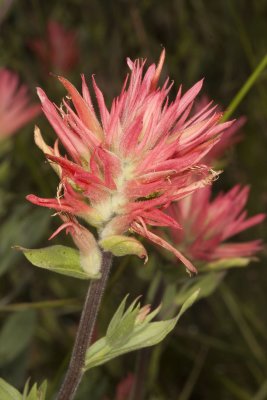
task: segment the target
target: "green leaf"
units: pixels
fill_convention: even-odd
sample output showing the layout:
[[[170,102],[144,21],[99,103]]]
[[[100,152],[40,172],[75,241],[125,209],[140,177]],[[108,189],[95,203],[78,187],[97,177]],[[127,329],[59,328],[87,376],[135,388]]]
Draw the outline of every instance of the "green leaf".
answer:
[[[8,318],[0,333],[0,367],[12,361],[27,347],[31,340],[34,333],[35,328],[36,324],[36,313],[32,310],[27,311],[15,313]]]
[[[251,261],[255,260],[255,258],[237,257],[235,258],[223,259],[205,264],[201,269],[201,271],[216,271],[228,269],[236,267],[246,267]]]
[[[27,398],[28,392],[29,394],[30,379],[31,378],[28,378],[24,387],[23,393],[22,396],[22,400],[26,400]]]
[[[22,396],[16,389],[1,378],[0,379],[0,399],[3,400],[22,400]]]
[[[22,251],[27,259],[35,266],[55,272],[65,275],[81,279],[99,278],[95,275],[91,276],[82,269],[80,262],[80,255],[78,250],[68,247],[60,245],[54,245],[54,246],[38,249],[27,249],[22,247],[16,246],[15,249]]]
[[[126,235],[110,235],[99,241],[99,245],[106,251],[112,252],[113,255],[118,256],[132,255],[136,255],[141,258],[144,258],[147,262],[147,253],[144,247],[141,242],[132,237],[124,236]]]
[[[28,392],[26,397],[25,395],[25,400],[39,400],[37,396],[38,396],[38,390],[37,383],[35,383],[32,387],[29,393]]]
[[[109,324],[107,331],[107,336],[112,336],[116,331],[116,329],[121,319],[122,319],[125,308],[127,297],[128,299],[128,295],[126,295],[113,316]]]
[[[26,400],[45,400],[47,388],[47,381],[45,381],[40,385],[39,389],[36,383],[33,385],[29,393],[25,399]]]
[[[38,387],[36,383],[34,384],[29,393],[29,383],[30,379],[28,379],[25,385],[22,396],[16,389],[1,378],[0,379],[0,399],[3,400],[45,400],[46,393],[47,389],[47,382],[45,381],[41,384],[39,388]]]
[[[198,289],[192,293],[183,304],[180,310],[178,315],[177,320],[178,321],[182,315],[186,312],[188,308],[190,308],[197,299],[199,295],[201,289]]]
[[[199,291],[197,290],[189,297],[185,301],[177,317],[169,320],[163,321],[150,322],[151,318],[151,314],[155,315],[158,311],[158,309],[147,315],[142,322],[137,323],[137,319],[135,319],[135,323],[131,328],[127,327],[127,336],[124,336],[124,341],[115,343],[110,340],[106,336],[95,342],[87,351],[84,371],[105,363],[123,354],[146,347],[152,346],[163,340],[174,327],[184,312],[193,304],[197,297]],[[122,316],[122,321],[126,315],[137,315],[135,310],[139,310],[140,305],[134,302]],[[121,311],[125,304],[125,298],[119,308],[121,310],[116,312],[116,320],[118,321],[118,315],[121,315]],[[112,331],[114,336],[116,330],[113,323]],[[120,327],[120,322],[118,322],[117,327]],[[118,330],[117,332],[118,336],[120,334]]]
[[[222,280],[224,276],[224,272],[213,273],[211,272],[209,273],[203,274],[191,279],[186,281],[186,282],[181,288],[174,298],[173,303],[177,305],[182,305],[186,300],[189,297],[194,294],[198,288],[199,290],[198,301],[202,298],[207,297],[212,294]]]
[[[120,318],[115,314],[116,318],[118,321],[116,325],[115,324],[113,318],[110,324],[107,331],[106,338],[108,345],[115,347],[119,347],[123,345],[127,340],[132,332],[134,328],[135,322],[140,309],[140,305],[138,303],[136,307],[137,298]],[[125,303],[124,299],[122,303],[126,304]],[[120,310],[120,306],[118,310]]]
[[[38,400],[45,400],[47,391],[48,384],[47,386],[47,381],[45,381],[47,380],[43,381],[41,385],[39,386],[38,393]]]

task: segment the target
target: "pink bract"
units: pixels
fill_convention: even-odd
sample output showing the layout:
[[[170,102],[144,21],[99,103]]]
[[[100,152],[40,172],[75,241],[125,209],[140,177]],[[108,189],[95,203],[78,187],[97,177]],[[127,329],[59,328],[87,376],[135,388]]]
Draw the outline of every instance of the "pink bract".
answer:
[[[31,105],[27,86],[23,84],[21,85],[17,74],[6,69],[2,68],[0,71],[0,140],[13,134],[36,116],[41,110],[40,105]]]
[[[33,203],[77,216],[97,228],[100,238],[112,235],[121,235],[128,231],[135,232],[168,249],[181,259],[189,270],[195,271],[193,265],[179,251],[147,229],[147,225],[179,228],[177,221],[162,211],[172,202],[180,199],[211,182],[216,174],[208,167],[200,163],[203,158],[218,141],[223,131],[231,126],[232,122],[220,123],[221,113],[216,112],[215,107],[206,106],[195,115],[190,113],[195,99],[202,87],[202,81],[197,83],[183,95],[181,86],[173,102],[169,100],[169,93],[173,84],[167,79],[162,87],[157,86],[164,60],[165,52],[163,51],[157,68],[153,63],[145,70],[145,60],[127,61],[131,72],[126,78],[119,96],[113,100],[110,110],[106,106],[103,95],[92,76],[92,83],[100,116],[96,112],[84,77],[82,74],[82,96],[66,78],[58,77],[68,92],[68,96],[59,108],[50,101],[42,89],[37,89],[45,114],[67,152],[66,156],[60,156],[57,145],[53,148],[46,145],[38,131],[36,135],[36,143],[45,153],[51,164],[61,177],[57,198],[43,199],[29,194],[28,199]]]
[[[229,192],[219,194],[215,199],[211,200],[211,187],[206,187],[199,190],[177,203],[170,206],[169,210],[170,216],[183,226],[184,230],[171,230],[173,242],[193,261],[213,261],[230,258],[241,257],[250,257],[263,248],[261,240],[257,240],[246,242],[228,242],[233,236],[249,228],[262,222],[265,218],[265,214],[259,214],[247,219],[247,213],[245,209],[249,193],[248,186],[243,187],[236,185]]]

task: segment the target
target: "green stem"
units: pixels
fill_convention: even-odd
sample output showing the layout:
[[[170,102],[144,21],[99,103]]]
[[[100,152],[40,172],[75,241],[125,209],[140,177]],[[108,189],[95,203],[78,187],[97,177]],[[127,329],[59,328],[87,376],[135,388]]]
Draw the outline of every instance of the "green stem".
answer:
[[[190,399],[195,386],[198,379],[207,357],[208,352],[208,348],[206,347],[202,347],[196,357],[194,365],[191,371],[190,372],[188,379],[186,381],[182,391],[179,395],[178,400],[186,400]]]
[[[253,72],[238,92],[231,102],[223,116],[221,120],[223,122],[228,120],[232,115],[243,99],[263,71],[267,66],[267,54],[266,54]]]
[[[247,322],[244,318],[241,311],[239,306],[235,298],[226,284],[222,284],[219,289],[223,300],[225,304],[237,325],[243,337],[255,358],[259,363],[261,365],[265,367],[266,362],[263,350],[259,344],[253,332]]]
[[[0,306],[0,312],[5,312],[24,311],[30,309],[38,309],[51,308],[72,307],[76,307],[81,305],[79,299],[75,298],[70,298],[68,299],[52,300],[44,301],[29,303],[18,303]]]
[[[112,254],[108,252],[104,252],[103,255],[101,270],[101,278],[91,282],[87,293],[81,317],[69,366],[65,378],[58,395],[57,400],[69,400],[73,399],[82,378],[86,352],[90,344],[102,298],[105,290],[108,279],[112,261]]]

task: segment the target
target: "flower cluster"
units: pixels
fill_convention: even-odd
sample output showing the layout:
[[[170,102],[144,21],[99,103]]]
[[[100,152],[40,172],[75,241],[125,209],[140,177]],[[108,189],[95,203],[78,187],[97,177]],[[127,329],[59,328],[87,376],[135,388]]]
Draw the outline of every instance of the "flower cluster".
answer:
[[[219,194],[215,199],[211,200],[211,187],[206,187],[197,191],[191,195],[179,202],[170,206],[169,211],[170,215],[182,225],[184,229],[178,230],[171,229],[172,238],[175,245],[183,250],[186,255],[194,262],[201,261],[214,261],[231,258],[242,257],[250,257],[263,248],[261,240],[257,240],[246,242],[227,242],[233,236],[249,228],[262,222],[265,218],[265,214],[259,214],[247,219],[247,213],[245,209],[250,188],[237,185],[225,194]]]
[[[181,199],[198,189],[212,182],[216,173],[200,162],[220,139],[221,133],[231,126],[231,122],[220,123],[221,113],[216,111],[216,107],[208,104],[192,116],[191,110],[195,99],[202,87],[202,81],[197,83],[183,95],[181,86],[173,102],[169,100],[169,93],[173,84],[167,79],[160,89],[158,83],[164,60],[165,53],[163,50],[158,66],[152,64],[145,72],[145,60],[127,61],[131,72],[126,78],[119,96],[113,100],[110,110],[106,106],[103,94],[92,76],[92,83],[99,111],[99,118],[96,112],[84,76],[82,76],[82,96],[69,81],[62,77],[58,78],[69,93],[59,108],[50,101],[42,89],[38,89],[43,111],[67,152],[64,156],[60,155],[57,141],[53,147],[46,145],[38,128],[35,133],[36,142],[60,177],[60,183],[56,198],[44,199],[29,194],[28,200],[38,205],[53,208],[70,219],[68,226],[78,224],[76,216],[98,229],[100,241],[115,235],[122,235],[130,231],[145,237],[171,251],[184,262],[188,270],[195,271],[194,266],[176,249],[155,234],[148,230],[147,225],[179,228],[177,221],[163,211],[170,203]]]
[[[37,115],[41,110],[39,105],[30,105],[30,98],[28,93],[28,89],[26,85],[20,85],[18,75],[6,69],[2,68],[0,71],[0,140],[6,138],[14,133]]]

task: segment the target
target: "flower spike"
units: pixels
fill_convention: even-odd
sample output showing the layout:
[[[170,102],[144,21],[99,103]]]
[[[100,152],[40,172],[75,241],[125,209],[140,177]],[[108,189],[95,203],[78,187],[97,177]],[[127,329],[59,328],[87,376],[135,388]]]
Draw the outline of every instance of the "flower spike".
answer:
[[[37,144],[45,153],[53,168],[60,172],[61,188],[61,196],[57,199],[42,199],[32,195],[28,196],[29,201],[42,206],[53,208],[60,212],[69,214],[71,219],[78,217],[97,228],[100,244],[114,248],[114,254],[125,254],[125,249],[129,248],[129,252],[146,257],[146,253],[141,245],[137,245],[134,240],[122,240],[121,236],[135,232],[173,252],[186,266],[192,272],[196,271],[194,266],[176,249],[148,230],[148,226],[165,226],[180,230],[179,224],[163,211],[171,203],[181,199],[202,187],[211,183],[217,175],[208,167],[200,163],[203,158],[219,140],[224,130],[230,126],[232,122],[220,123],[221,114],[210,104],[204,107],[203,112],[192,115],[193,104],[202,87],[203,81],[198,82],[183,95],[181,87],[173,103],[169,101],[168,96],[173,84],[167,79],[160,88],[159,81],[165,58],[165,52],[163,48],[158,65],[152,64],[145,70],[145,61],[141,60],[132,61],[128,60],[130,71],[125,80],[120,95],[113,100],[110,110],[107,109],[103,93],[92,77],[92,84],[99,111],[99,118],[93,107],[90,93],[82,74],[82,94],[64,77],[57,77],[69,93],[59,109],[50,101],[42,90],[38,91],[44,113],[55,131],[67,154],[62,156],[55,150],[46,146],[39,135]],[[124,243],[123,248],[118,250],[118,243]]]

